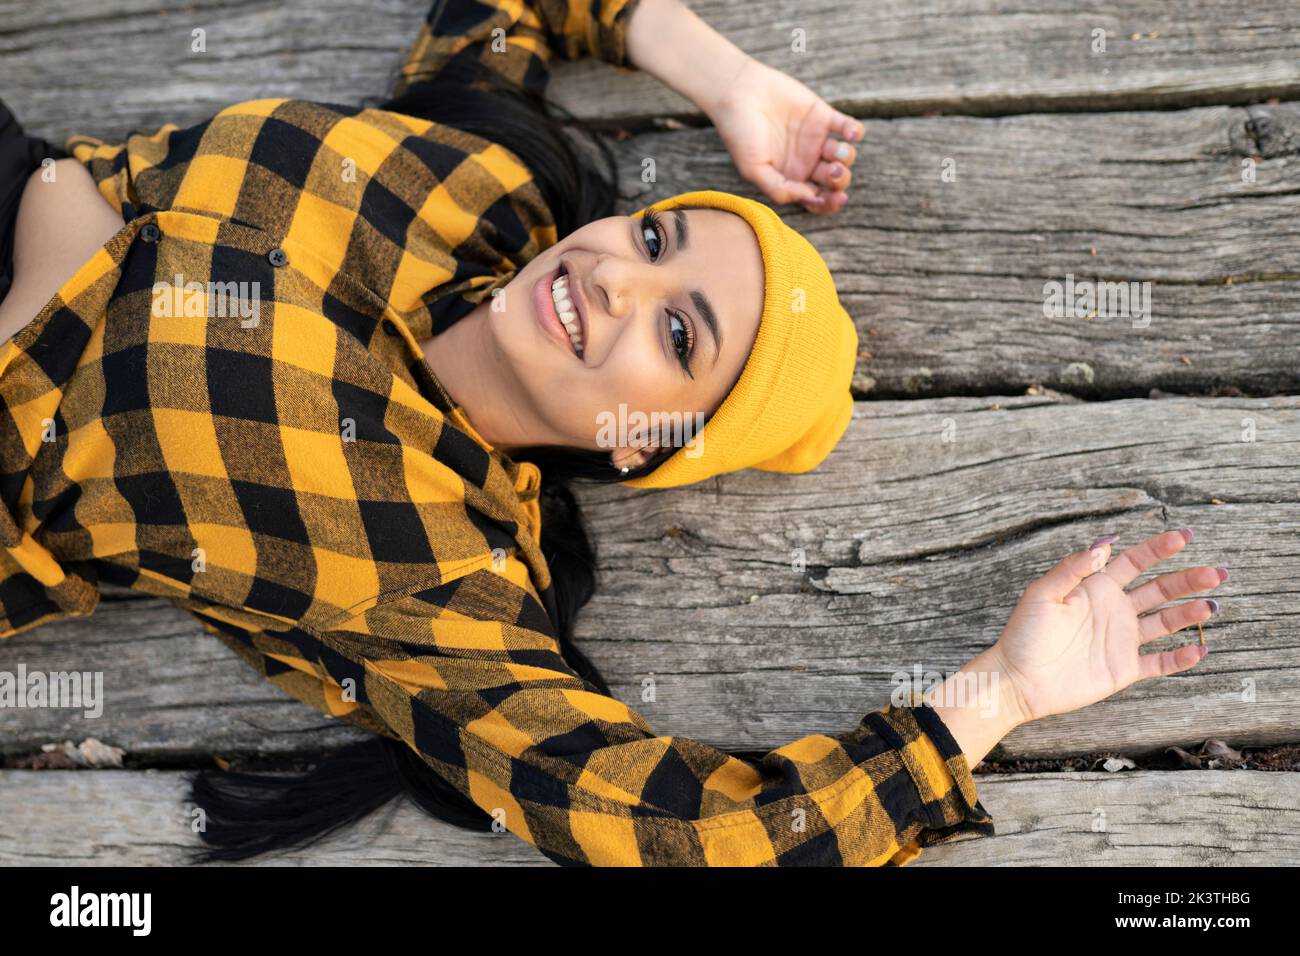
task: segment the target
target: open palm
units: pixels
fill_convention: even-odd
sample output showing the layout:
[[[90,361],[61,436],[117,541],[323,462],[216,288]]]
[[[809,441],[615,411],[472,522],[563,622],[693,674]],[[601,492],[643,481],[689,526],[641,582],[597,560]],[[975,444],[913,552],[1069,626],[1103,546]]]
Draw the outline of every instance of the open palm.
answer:
[[[1190,668],[1205,655],[1195,643],[1157,654],[1140,654],[1143,644],[1208,619],[1218,606],[1205,599],[1161,608],[1168,601],[1217,586],[1228,576],[1225,570],[1205,566],[1160,575],[1128,592],[1124,588],[1146,570],[1183,549],[1192,532],[1172,531],[1147,539],[1108,564],[1109,543],[1095,550],[1072,554],[1026,589],[996,646],[1002,662],[1014,684],[1026,721],[1067,712],[1095,703],[1140,680],[1167,675]]]
[[[846,190],[852,176],[850,168],[858,153],[853,146],[830,137],[859,140],[865,131],[860,122],[830,106],[801,82],[750,57],[729,86],[729,90],[708,113],[740,174],[778,203],[798,202],[812,213],[839,212],[847,202]]]

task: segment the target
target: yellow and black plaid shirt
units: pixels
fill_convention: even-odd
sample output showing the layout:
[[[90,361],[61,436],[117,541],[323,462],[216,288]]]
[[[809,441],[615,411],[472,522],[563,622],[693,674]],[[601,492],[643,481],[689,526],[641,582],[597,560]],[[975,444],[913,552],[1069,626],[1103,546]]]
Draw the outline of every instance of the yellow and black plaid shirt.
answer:
[[[173,600],[276,685],[325,713],[405,741],[461,792],[555,862],[596,865],[870,865],[908,863],[927,845],[994,831],[960,749],[931,708],[888,707],[841,736],[811,735],[772,751],[756,766],[689,738],[656,736],[639,713],[583,683],[557,651],[550,576],[539,546],[538,469],[492,450],[431,374],[418,343],[466,313],[557,239],[554,222],[527,170],[513,154],[472,134],[391,112],[283,98],[237,103],[196,126],[133,134],[118,146],[76,135],[67,144],[127,223],[0,352],[0,638],[96,607],[98,582],[111,582]],[[629,71],[623,39],[636,0],[542,0],[488,4],[450,0],[434,28],[423,25],[397,90],[459,56],[476,56],[525,86],[544,87],[549,58],[595,55]]]

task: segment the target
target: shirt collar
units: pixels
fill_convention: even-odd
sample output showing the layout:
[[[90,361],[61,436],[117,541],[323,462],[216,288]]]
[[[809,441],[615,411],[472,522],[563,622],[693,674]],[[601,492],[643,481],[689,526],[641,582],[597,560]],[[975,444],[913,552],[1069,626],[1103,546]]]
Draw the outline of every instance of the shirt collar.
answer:
[[[423,351],[401,314],[393,310],[395,318],[402,320],[396,322],[409,353],[427,373],[428,378],[440,399],[446,415],[473,440],[498,461],[514,483],[515,489],[529,514],[536,536],[540,523],[536,502],[540,487],[540,470],[534,463],[515,460],[489,443],[472,424],[462,406],[452,398],[428,364]]]

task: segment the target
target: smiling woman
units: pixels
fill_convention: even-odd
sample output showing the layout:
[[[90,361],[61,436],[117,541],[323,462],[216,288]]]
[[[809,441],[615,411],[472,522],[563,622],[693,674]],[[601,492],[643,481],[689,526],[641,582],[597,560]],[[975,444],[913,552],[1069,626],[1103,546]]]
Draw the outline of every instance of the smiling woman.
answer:
[[[1209,567],[1162,577],[1126,595],[1123,585],[1191,540],[1172,532],[1133,548],[1105,569],[1110,540],[1068,557],[1027,591],[1002,639],[967,667],[993,677],[994,701],[909,700],[866,715],[842,735],[812,734],[772,750],[728,752],[691,738],[656,734],[572,644],[574,619],[595,588],[594,558],[569,481],[620,481],[634,488],[677,487],[746,468],[797,474],[818,466],[850,424],[857,334],[818,251],[764,203],[713,190],[687,191],[617,216],[613,175],[541,98],[551,57],[599,56],[624,70],[660,49],[754,77],[764,101],[706,100],[764,188],[817,205],[806,190],[843,180],[822,166],[850,122],[800,87],[752,70],[671,0],[445,1],[430,11],[391,99],[375,109],[276,97],[235,103],[195,126],[134,133],[121,145],[76,135],[67,144],[123,226],[84,234],[86,258],[0,350],[0,638],[95,609],[101,580],[171,600],[283,691],[377,735],[290,776],[203,771],[194,777],[192,800],[206,812],[205,859],[239,859],[313,840],[404,793],[436,818],[477,830],[503,826],[557,863],[588,865],[872,865],[909,863],[926,846],[992,830],[970,770],[1015,724],[1100,698],[1135,680],[1192,666],[1196,652],[1137,657],[1138,644],[1205,618],[1202,602],[1136,617],[1221,577]],[[661,433],[607,443],[599,422],[622,408],[706,420],[692,447]],[[259,289],[255,323],[208,308],[155,308],[151,288]],[[746,130],[799,128],[795,113],[811,124],[786,162],[780,135],[754,140]],[[647,43],[645,14],[662,17],[660,42]]]
[[[657,218],[652,209],[639,216],[603,218],[583,226],[529,262],[495,298],[484,302],[446,331],[423,344],[427,362],[490,443],[511,454],[529,446],[556,445],[597,450],[602,446],[595,424],[601,414],[623,408],[671,417],[711,416],[732,391],[751,352],[764,308],[764,265],[754,231],[738,214],[694,204]],[[654,458],[657,436],[646,436],[642,447],[606,449],[615,468],[639,469]],[[723,257],[730,263],[727,271],[715,268]]]
[[[282,98],[235,103],[197,126],[136,133],[119,145],[77,135],[66,144],[122,221],[0,351],[0,464],[8,509],[0,509],[0,637],[95,608],[99,580],[170,599],[273,683],[319,710],[375,732],[375,739],[327,756],[302,776],[199,772],[192,797],[207,812],[206,859],[238,859],[315,839],[404,792],[435,817],[477,830],[503,824],[558,863],[689,865],[907,862],[922,844],[991,829],[958,745],[930,708],[890,708],[838,740],[816,734],[772,752],[727,752],[692,739],[655,735],[572,643],[574,616],[594,591],[594,554],[567,482],[577,479],[675,486],[746,467],[805,472],[826,456],[849,423],[856,332],[816,251],[764,204],[713,190],[686,193],[616,216],[613,179],[542,101],[549,56],[598,55],[627,70],[627,23],[645,0],[553,0],[495,5],[440,3],[421,31],[393,99],[373,110]],[[702,454],[666,442],[602,446],[597,413],[618,408],[705,416]],[[260,322],[153,309],[149,289],[178,277],[187,289],[244,282],[262,290]]]

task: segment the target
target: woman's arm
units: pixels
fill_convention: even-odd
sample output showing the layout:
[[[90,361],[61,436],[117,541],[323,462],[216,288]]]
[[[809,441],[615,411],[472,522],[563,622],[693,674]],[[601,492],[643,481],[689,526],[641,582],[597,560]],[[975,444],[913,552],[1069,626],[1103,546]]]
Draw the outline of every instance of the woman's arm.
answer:
[[[750,57],[694,14],[681,0],[639,0],[625,32],[627,59],[694,103],[713,121],[740,174],[777,203],[797,202],[813,213],[831,213],[845,208],[856,148],[841,140],[860,140],[866,130],[855,119],[835,109],[799,81]]]
[[[1002,665],[995,645],[973,659],[942,683],[924,693],[921,698],[933,708],[950,732],[966,758],[969,767],[973,770],[999,741],[1021,724],[1026,722],[1012,682]],[[987,693],[970,696],[969,689],[987,688]]]
[[[719,106],[722,96],[750,57],[705,22],[680,0],[639,0],[626,32],[627,57],[633,64],[692,102],[708,115]]]
[[[629,21],[641,0],[434,0],[402,65],[389,97],[400,98],[413,84],[433,79],[453,61],[475,59],[511,82],[543,96],[549,83],[550,65],[554,57],[571,61],[594,56],[631,73],[635,68],[627,59],[625,35]]]
[[[450,583],[381,604],[314,636],[325,647],[318,655],[335,688],[352,679],[355,701],[365,705],[462,794],[556,862],[592,865],[702,866],[751,865],[877,865],[906,863],[925,845],[994,832],[958,745],[930,708],[893,706],[866,715],[855,729],[841,735],[811,734],[768,752],[759,760],[743,760],[696,739],[655,732],[639,713],[581,680],[563,659],[549,621],[530,588],[526,570],[511,556],[503,573],[481,570]]]

